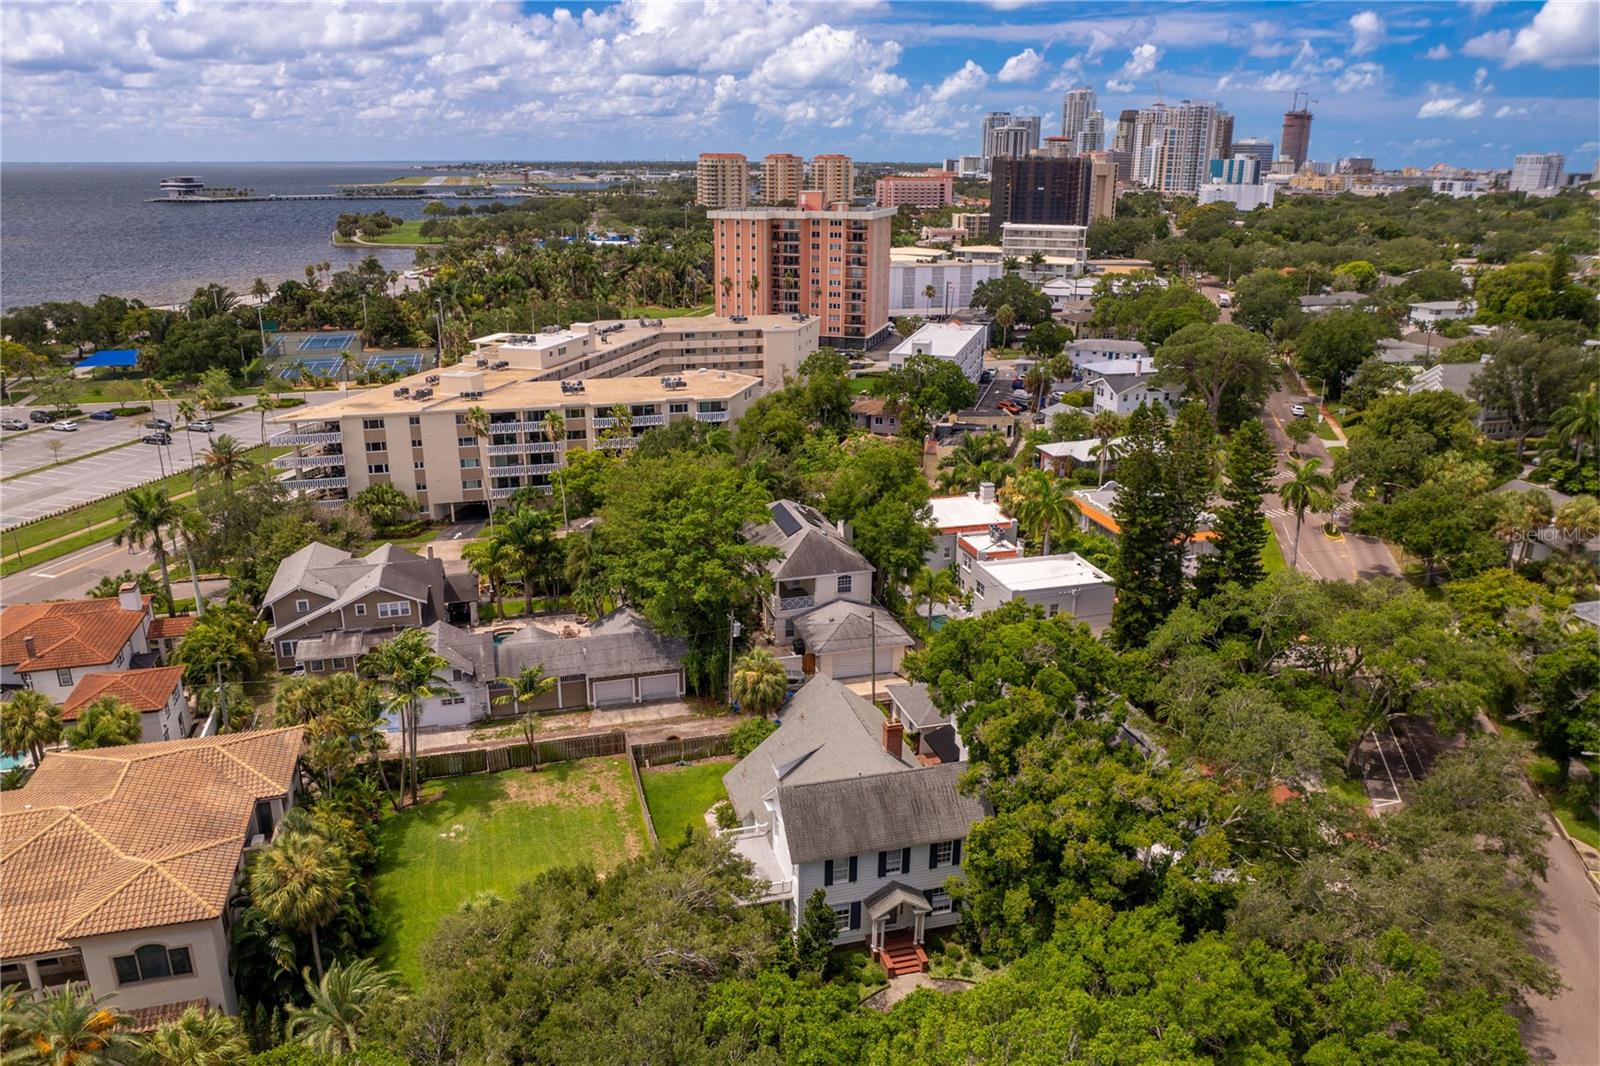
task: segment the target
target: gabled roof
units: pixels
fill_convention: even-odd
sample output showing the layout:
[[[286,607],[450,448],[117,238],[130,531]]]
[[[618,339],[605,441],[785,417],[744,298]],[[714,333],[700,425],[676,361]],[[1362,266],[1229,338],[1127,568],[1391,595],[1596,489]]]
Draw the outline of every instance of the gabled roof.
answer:
[[[777,548],[783,554],[767,565],[776,579],[795,579],[845,573],[874,572],[872,565],[848,543],[835,527],[815,508],[789,500],[779,500],[767,505],[772,518],[764,524],[745,526],[744,535],[751,543]]]
[[[339,609],[378,590],[430,606],[436,614],[443,614],[444,594],[448,587],[441,560],[424,558],[387,542],[360,559],[347,552],[314,542],[283,560],[262,603],[269,605],[299,593],[313,594],[329,601],[304,614],[286,620],[267,632],[268,642]]]
[[[780,803],[790,860],[796,863],[965,838],[973,824],[987,814],[981,800],[957,792],[956,785],[968,764],[955,762],[868,776],[783,786]]]
[[[24,787],[0,795],[0,956],[12,958],[63,950],[76,938],[218,918],[227,904],[258,800],[287,794],[291,788],[303,734],[302,726],[167,742],[48,754]]]
[[[167,639],[180,639],[192,629],[197,619],[197,615],[186,614],[174,616],[158,616],[153,619],[147,634],[150,640]]]
[[[803,639],[809,652],[820,654],[867,650],[873,645],[875,627],[877,647],[909,646],[914,642],[904,628],[883,608],[836,599],[794,620],[795,634]]]
[[[745,821],[762,820],[762,799],[778,786],[832,780],[910,769],[917,764],[907,748],[898,759],[884,749],[881,738],[884,716],[875,706],[837,681],[821,674],[812,676],[781,713],[778,729],[724,775],[723,781],[736,812]]]
[[[622,607],[588,625],[579,637],[563,637],[530,625],[505,640],[498,649],[501,674],[512,677],[528,666],[542,666],[547,676],[605,678],[680,670],[689,647],[683,640],[658,634],[635,610]]]
[[[111,598],[20,604],[5,608],[0,614],[0,663],[22,672],[98,665],[113,662],[117,653],[138,630],[146,618],[150,598],[145,595],[141,611],[126,611],[117,598]],[[33,652],[28,651],[28,638],[32,638]]]
[[[90,673],[77,684],[61,707],[63,720],[75,720],[83,706],[103,696],[109,696],[129,705],[141,713],[151,713],[163,710],[179,686],[183,672],[181,665],[145,669]]]

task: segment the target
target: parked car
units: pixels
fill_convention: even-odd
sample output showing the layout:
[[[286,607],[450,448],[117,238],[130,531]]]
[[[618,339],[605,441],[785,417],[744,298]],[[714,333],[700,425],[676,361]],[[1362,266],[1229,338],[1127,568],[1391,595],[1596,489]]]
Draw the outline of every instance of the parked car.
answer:
[[[1291,414],[1296,417],[1302,417],[1306,416],[1307,410],[1303,404],[1299,403],[1295,403],[1290,407]]]
[[[1023,378],[1019,376],[1014,378],[1011,383],[1011,388],[1014,390],[1021,390],[1026,386]]]
[[[48,412],[40,410],[35,410],[30,413],[29,418],[30,422],[43,424],[53,421],[53,416]]]
[[[1023,402],[1028,401],[1032,399],[1032,394],[1025,389],[1018,387],[1013,387],[1012,399]]]
[[[8,417],[0,420],[0,429],[15,431],[29,429],[29,422],[20,418]]]
[[[111,421],[115,420],[117,416],[109,410],[100,410],[90,414],[89,419],[97,421]]]
[[[141,438],[143,443],[155,445],[170,445],[172,439],[169,433],[162,431],[157,431],[146,434]]]
[[[202,419],[188,423],[187,430],[193,432],[211,433],[214,429],[214,423],[208,419]]]
[[[1221,292],[1218,296],[1218,306],[1224,308],[1232,307],[1232,297],[1230,292]]]
[[[171,422],[164,418],[154,417],[144,422],[144,428],[163,431],[169,431],[173,428]]]
[[[979,384],[986,384],[993,380],[994,376],[993,369],[986,368],[980,373]]]
[[[79,428],[76,422],[69,420],[63,420],[52,423],[50,427],[53,431],[64,432],[76,432]]]
[[[1013,415],[1017,415],[1022,413],[1024,409],[1021,405],[1012,400],[1003,400],[997,403],[997,407],[1002,410]]]

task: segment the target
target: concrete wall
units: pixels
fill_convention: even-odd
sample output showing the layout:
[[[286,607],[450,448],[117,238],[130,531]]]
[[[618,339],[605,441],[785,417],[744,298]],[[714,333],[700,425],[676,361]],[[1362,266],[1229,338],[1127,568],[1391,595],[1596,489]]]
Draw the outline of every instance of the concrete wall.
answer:
[[[124,1011],[204,997],[212,1007],[220,1007],[231,1014],[238,1012],[233,983],[229,973],[227,936],[219,919],[85,938],[74,941],[81,951],[89,983],[97,996],[115,994],[114,1006]],[[194,974],[139,982],[118,986],[111,959],[116,956],[130,954],[145,944],[160,944],[169,948],[188,947],[193,965]]]

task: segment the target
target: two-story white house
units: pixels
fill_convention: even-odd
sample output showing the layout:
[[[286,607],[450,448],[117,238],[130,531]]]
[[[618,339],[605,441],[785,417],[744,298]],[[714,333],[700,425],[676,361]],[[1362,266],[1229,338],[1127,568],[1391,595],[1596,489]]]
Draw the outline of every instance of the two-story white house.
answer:
[[[1126,368],[1089,374],[1085,377],[1092,395],[1092,412],[1110,411],[1124,416],[1132,414],[1139,406],[1147,403],[1163,407],[1169,416],[1175,414],[1183,399],[1184,387],[1179,383],[1156,384],[1157,373],[1153,360],[1126,360]]]
[[[915,753],[905,742],[905,725],[829,677],[816,677],[805,684],[781,714],[779,728],[724,776],[724,785],[742,827],[730,833],[735,850],[753,863],[757,878],[766,884],[760,900],[781,904],[795,927],[811,894],[821,889],[835,916],[835,944],[864,943],[892,975],[924,969],[926,931],[953,925],[958,919],[947,883],[962,876],[963,845],[972,825],[987,814],[982,801],[956,791],[966,763],[940,761],[936,753]]]
[[[944,497],[934,497],[929,500],[930,522],[934,528],[933,543],[926,556],[926,565],[931,570],[940,570],[955,564],[958,541],[963,535],[987,533],[1013,540],[1017,539],[1017,523],[1003,508],[997,500],[995,484],[983,481],[976,492]]]
[[[166,666],[123,671],[96,672],[86,676],[77,684],[61,707],[63,722],[73,723],[88,705],[101,698],[112,698],[129,706],[139,713],[141,726],[140,742],[148,743],[187,738],[194,723],[182,681],[183,666]]]
[[[836,527],[813,507],[783,499],[769,504],[770,521],[745,527],[747,541],[777,549],[779,556],[768,564],[774,588],[763,604],[763,623],[777,643],[790,645],[804,659],[804,674],[818,673],[838,679],[894,674],[913,640],[891,613],[872,603],[873,566],[851,544],[847,526]]]
[[[250,848],[269,841],[294,800],[303,727],[49,754],[22,788],[0,793],[0,900],[0,983],[38,997],[69,982],[84,982],[96,996],[115,996],[115,1007],[131,1014],[138,1030],[175,1017],[189,1006],[235,1012],[237,1005],[230,964],[227,908]]]
[[[150,597],[141,595],[135,585],[128,583],[112,598],[17,604],[0,611],[0,686],[31,688],[59,703],[67,699],[81,680],[90,674],[152,666],[156,661],[148,635],[152,620]]]

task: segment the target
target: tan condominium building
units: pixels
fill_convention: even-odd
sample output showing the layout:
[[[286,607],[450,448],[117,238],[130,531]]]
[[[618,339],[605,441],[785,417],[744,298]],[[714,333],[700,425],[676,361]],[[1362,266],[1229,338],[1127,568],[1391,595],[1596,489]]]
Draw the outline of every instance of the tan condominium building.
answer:
[[[825,154],[812,157],[810,188],[820,190],[823,194],[823,204],[830,205],[840,202],[849,202],[853,199],[855,183],[855,167],[852,158],[839,154]]]
[[[700,153],[696,173],[696,204],[713,208],[741,208],[748,205],[748,167],[746,157],[740,153]]]
[[[875,184],[875,202],[879,207],[909,205],[921,208],[936,208],[954,202],[954,173],[937,169],[930,169],[921,173],[893,175],[878,179]]]
[[[804,161],[802,157],[788,153],[775,153],[766,155],[763,161],[761,196],[762,203],[766,205],[791,205],[797,202],[798,196],[804,185]]]
[[[709,211],[714,231],[714,286],[717,314],[735,319],[751,316],[804,314],[820,320],[820,343],[841,348],[867,349],[889,331],[888,296],[892,220],[897,208],[824,208],[824,192],[805,189],[796,207]]]
[[[723,425],[736,421],[764,390],[760,378],[726,371],[699,370],[677,375],[530,381],[525,370],[459,367],[407,378],[394,387],[353,391],[334,401],[300,409],[272,420],[284,428],[271,442],[295,449],[273,461],[277,467],[294,471],[287,488],[326,500],[342,502],[374,484],[389,484],[417,500],[421,512],[435,519],[455,519],[459,510],[498,506],[524,486],[548,492],[550,477],[575,450],[632,448],[651,429],[684,421]],[[478,436],[472,425],[475,408],[487,413],[487,433]],[[552,441],[547,415],[559,414],[562,433]]]

